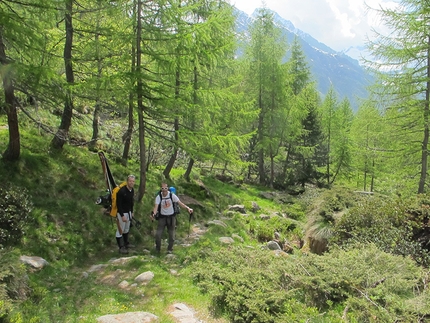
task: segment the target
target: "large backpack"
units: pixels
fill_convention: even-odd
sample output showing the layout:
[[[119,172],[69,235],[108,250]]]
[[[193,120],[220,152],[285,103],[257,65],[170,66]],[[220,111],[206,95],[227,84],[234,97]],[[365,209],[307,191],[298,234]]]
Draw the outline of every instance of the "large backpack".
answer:
[[[176,194],[176,189],[173,187],[169,187],[168,193],[172,203],[174,211],[174,215],[176,215],[180,214],[180,207],[178,202],[173,202],[172,196],[172,192],[174,194]],[[162,193],[160,189],[157,194],[159,197],[160,195],[160,203],[158,206],[158,215],[161,215],[161,207]]]
[[[112,190],[111,199],[111,203],[110,216],[115,217],[116,217],[118,212],[117,203],[117,194],[119,190],[123,187],[127,185],[127,182],[122,182],[121,184],[117,186]]]

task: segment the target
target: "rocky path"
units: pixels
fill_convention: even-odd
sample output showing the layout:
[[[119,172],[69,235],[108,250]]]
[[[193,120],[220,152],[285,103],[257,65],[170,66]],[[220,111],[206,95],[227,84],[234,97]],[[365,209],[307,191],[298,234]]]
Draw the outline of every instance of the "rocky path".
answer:
[[[96,275],[98,283],[107,285],[134,293],[139,293],[143,285],[149,284],[156,275],[150,271],[140,272],[127,271],[123,269],[129,262],[137,258],[151,261],[152,256],[149,250],[144,250],[142,256],[142,251],[138,254],[133,252],[128,256],[111,259],[106,263],[102,263],[94,265],[82,272],[82,279],[86,279],[91,275]],[[206,313],[199,313],[187,304],[176,302],[167,307],[166,314],[170,315],[176,323],[219,323],[224,322],[222,319],[218,320],[208,316]],[[102,323],[138,323],[161,322],[159,317],[155,314],[144,311],[135,311],[131,312],[104,315],[97,318],[97,322]],[[193,224],[190,234],[186,239],[177,241],[177,245],[185,248],[190,246],[202,236],[207,230],[209,226],[227,226],[222,220],[213,220],[204,224]],[[22,256],[21,260],[35,270],[40,270],[48,264],[45,260],[39,257],[34,257]],[[162,256],[167,266],[171,266],[170,274],[175,275],[179,275],[174,266],[176,256],[173,254],[167,254]],[[229,244],[242,239],[239,235],[234,234],[230,237],[219,237],[220,243]]]

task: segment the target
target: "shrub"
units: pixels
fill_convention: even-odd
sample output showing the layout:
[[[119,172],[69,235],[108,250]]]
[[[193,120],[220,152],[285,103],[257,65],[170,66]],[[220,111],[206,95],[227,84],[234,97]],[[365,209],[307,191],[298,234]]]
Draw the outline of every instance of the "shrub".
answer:
[[[379,198],[375,197],[363,201],[352,208],[339,219],[333,229],[332,243],[345,246],[359,242],[373,243],[379,247],[383,251],[399,255],[410,256],[415,259],[418,263],[426,265],[430,263],[429,252],[424,248],[426,244],[419,240],[429,241],[422,238],[425,232],[430,210],[427,203],[423,197],[416,197],[409,199],[401,199]]]
[[[32,208],[32,204],[25,189],[18,188],[13,186],[3,187],[0,186],[0,244],[7,245],[11,245],[20,239],[24,233],[24,229],[28,218]]]
[[[278,216],[271,216],[269,220],[253,219],[249,219],[249,230],[252,235],[260,242],[265,242],[273,240],[275,232],[277,232],[283,236],[288,236],[288,234],[296,229],[297,225],[296,221]]]
[[[428,297],[425,272],[410,259],[382,252],[373,244],[362,245],[348,250],[334,249],[322,256],[311,254],[304,256],[276,257],[271,252],[247,248],[231,247],[208,253],[194,262],[189,269],[195,283],[206,293],[210,295],[214,312],[227,315],[230,321],[235,323],[306,322],[375,322],[374,318],[378,318],[377,322],[415,322],[429,312],[425,306],[412,307],[407,304],[415,304],[419,299],[422,305]]]
[[[9,312],[13,309],[14,303],[16,301],[25,299],[29,293],[28,282],[25,273],[25,268],[19,261],[17,252],[9,248],[0,249],[0,323],[2,319],[7,317]]]
[[[285,214],[286,212],[287,217],[299,221],[304,219],[305,217],[305,213],[302,207],[298,204],[290,204],[292,205],[287,205],[284,210]]]
[[[243,248],[222,249],[208,254],[206,260],[201,259],[193,263],[191,271],[194,281],[202,291],[211,295],[214,313],[226,314],[231,322],[238,323],[252,322],[257,323],[271,323],[280,322],[280,317],[286,322],[291,320],[292,316],[296,319],[302,319],[309,315],[318,314],[314,308],[308,308],[298,302],[291,301],[284,285],[284,272],[282,268],[282,262],[280,258],[275,258],[270,252]]]

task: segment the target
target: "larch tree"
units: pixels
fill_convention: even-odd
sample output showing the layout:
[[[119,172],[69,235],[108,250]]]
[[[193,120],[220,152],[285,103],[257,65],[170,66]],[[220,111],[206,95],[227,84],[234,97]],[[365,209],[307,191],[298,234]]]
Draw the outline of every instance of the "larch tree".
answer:
[[[425,193],[427,184],[429,136],[430,66],[430,7],[427,1],[417,0],[401,0],[395,8],[385,8],[381,7],[377,10],[383,22],[391,31],[387,36],[376,32],[374,39],[368,41],[368,48],[374,57],[374,61],[366,61],[377,74],[378,80],[373,89],[374,93],[381,96],[386,108],[394,110],[401,116],[404,122],[399,123],[398,132],[419,132],[412,141],[408,142],[409,153],[416,157],[415,162],[419,167],[417,193]]]
[[[234,59],[235,48],[234,18],[231,6],[223,1],[206,1],[204,6],[196,11],[196,21],[201,21],[200,27],[196,28],[195,37],[196,43],[193,51],[192,93],[189,110],[185,115],[185,127],[182,133],[182,141],[187,153],[193,156],[188,164],[184,177],[189,179],[193,160],[201,161],[238,161],[238,153],[246,141],[246,134],[240,133],[240,125],[246,120],[247,108],[246,101],[242,97],[237,87],[238,81],[233,78],[232,71],[237,69],[237,63]],[[236,119],[232,124],[231,115],[235,115]]]
[[[375,179],[381,167],[382,161],[383,148],[384,128],[385,123],[381,114],[375,106],[369,101],[360,106],[351,124],[352,155],[353,157],[352,169],[356,174],[356,185],[366,191],[374,191],[375,185]],[[394,136],[390,136],[391,141]]]
[[[285,133],[285,124],[287,115],[288,107],[285,88],[286,80],[286,70],[282,63],[286,53],[286,42],[282,37],[281,31],[275,24],[273,18],[273,13],[264,8],[259,10],[258,14],[251,27],[250,38],[250,42],[246,49],[246,58],[249,63],[249,70],[248,79],[250,95],[252,95],[259,113],[256,123],[257,132],[255,140],[251,141],[251,145],[255,147],[257,157],[258,175],[260,184],[268,184],[273,186],[274,176],[274,159],[278,156]],[[270,166],[269,177],[267,178],[265,157],[269,157]]]
[[[323,143],[327,152],[325,164],[326,168],[326,172],[325,173],[327,185],[328,185],[332,182],[331,175],[332,170],[331,169],[332,159],[333,151],[332,153],[333,135],[333,131],[336,123],[335,118],[336,111],[339,105],[336,93],[332,85],[323,101],[321,108],[321,118],[322,126],[324,137],[324,141]]]
[[[66,80],[64,102],[64,107],[59,128],[58,129],[51,142],[51,146],[55,149],[61,149],[68,140],[69,131],[72,123],[73,108],[73,99],[72,88],[75,82],[72,57],[73,49],[73,38],[74,34],[73,25],[73,20],[74,10],[73,8],[74,0],[66,0],[65,3],[64,13],[65,35],[64,50],[63,54],[65,73]]]
[[[331,149],[331,161],[333,165],[333,175],[331,178],[330,184],[334,183],[337,176],[342,175],[348,177],[351,169],[351,147],[352,149],[350,134],[351,125],[353,118],[353,112],[348,99],[344,98],[340,103],[337,110],[335,112],[335,123],[331,133],[332,142]]]
[[[304,186],[306,182],[313,181],[317,176],[316,158],[321,142],[321,124],[318,109],[320,102],[318,93],[312,80],[312,76],[304,54],[299,41],[296,36],[291,47],[291,56],[287,63],[287,72],[288,76],[286,86],[290,104],[286,126],[287,130],[287,134],[284,145],[285,147],[285,161],[283,165],[282,177],[287,185],[294,185],[298,183]]]
[[[313,183],[318,182],[321,176],[319,168],[325,164],[323,138],[320,114],[319,108],[320,102],[320,98],[314,83],[310,83],[295,97],[293,110],[297,113],[290,113],[295,122],[291,122],[291,129],[295,129],[291,134],[288,141],[287,159],[284,166],[285,168],[290,170],[290,174],[288,177],[291,181],[287,184],[300,184],[303,188],[306,183]]]
[[[47,1],[40,0],[30,1],[4,1],[0,2],[1,19],[0,28],[0,73],[2,80],[2,84],[4,99],[4,105],[2,108],[6,112],[9,132],[9,141],[5,150],[2,154],[2,158],[10,161],[14,161],[19,159],[21,151],[21,141],[19,127],[17,110],[18,100],[16,94],[17,90],[26,97],[30,97],[31,93],[28,86],[28,79],[32,79],[34,83],[39,77],[37,74],[40,68],[43,63],[41,59],[34,59],[34,57],[41,58],[45,50],[44,33],[39,31],[46,29],[49,16],[54,10]]]

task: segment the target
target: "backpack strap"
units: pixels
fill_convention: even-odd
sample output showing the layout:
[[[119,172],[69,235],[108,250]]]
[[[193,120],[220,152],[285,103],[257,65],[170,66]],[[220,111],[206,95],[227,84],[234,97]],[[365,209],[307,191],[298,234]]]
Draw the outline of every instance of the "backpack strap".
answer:
[[[158,212],[161,217],[161,203],[163,198],[162,196],[161,189],[159,193],[160,199],[160,203],[158,205]],[[172,205],[173,207],[173,200],[171,191],[169,189],[168,194],[169,192],[169,198],[171,199]],[[174,215],[176,215],[175,212],[175,208],[174,211]]]
[[[160,198],[160,203],[158,205],[158,210],[157,210],[160,217],[161,215],[161,206],[162,198],[161,189],[158,194]]]

